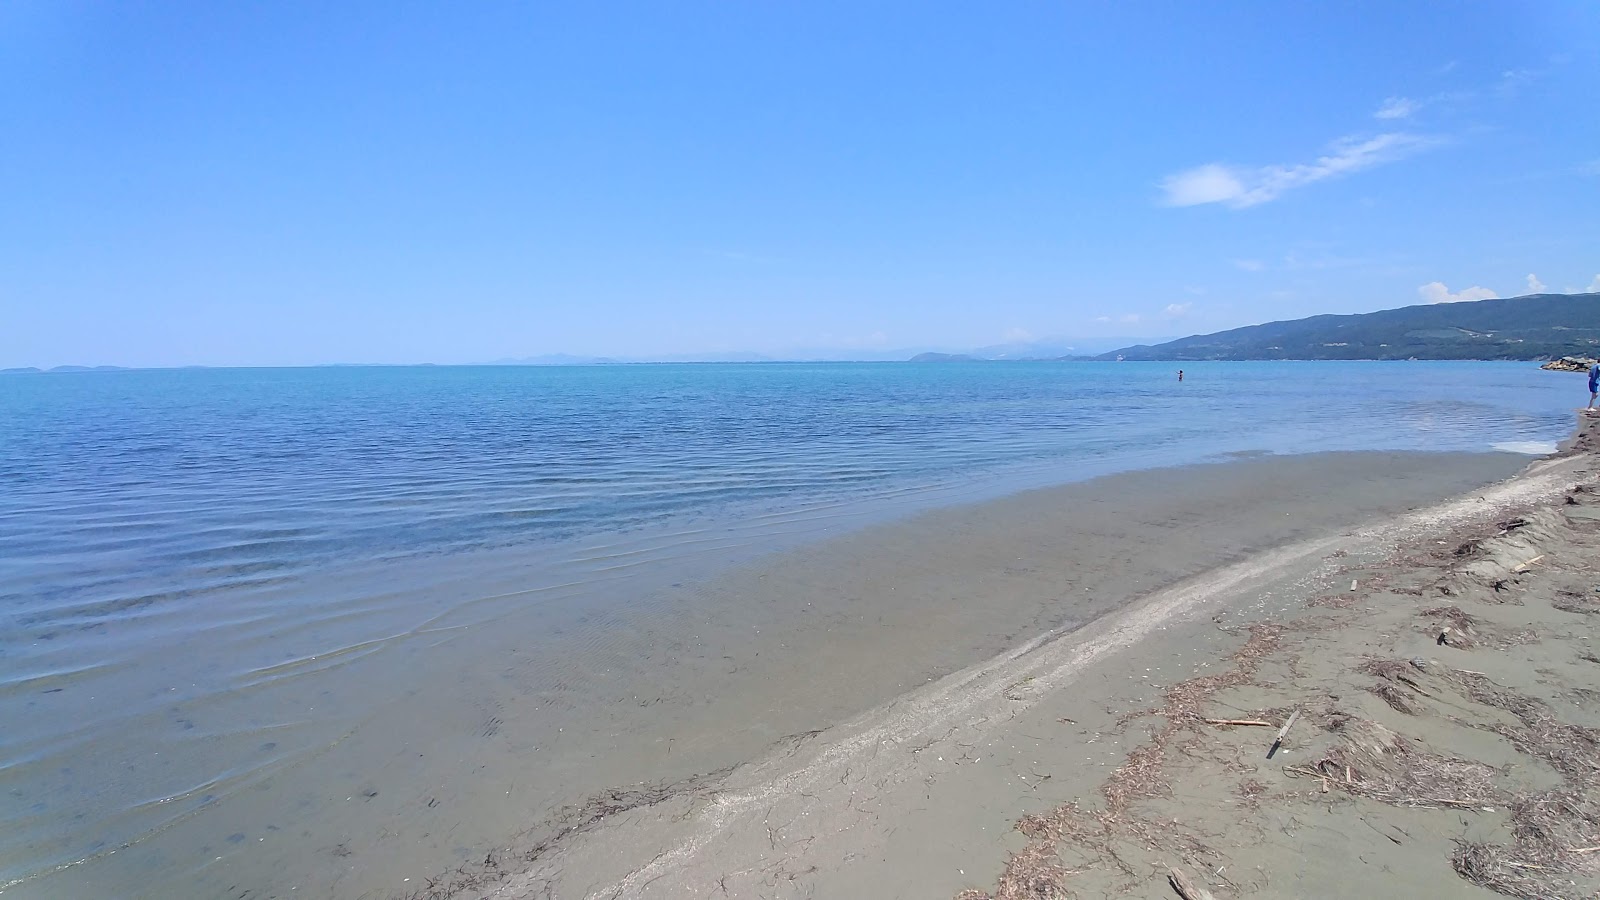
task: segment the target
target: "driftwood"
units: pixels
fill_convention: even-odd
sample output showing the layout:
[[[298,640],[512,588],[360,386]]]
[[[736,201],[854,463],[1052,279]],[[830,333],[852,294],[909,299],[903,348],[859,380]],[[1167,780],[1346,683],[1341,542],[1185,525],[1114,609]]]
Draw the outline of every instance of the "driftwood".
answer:
[[[1222,726],[1256,726],[1271,727],[1272,723],[1264,720],[1248,719],[1208,719],[1203,720],[1208,724]]]
[[[1300,715],[1301,709],[1296,709],[1278,732],[1267,754],[1267,758],[1271,759],[1280,747],[1284,738]]]
[[[1533,558],[1516,566],[1512,572],[1519,574],[1527,571],[1545,557],[1545,554],[1541,554]]]
[[[1169,870],[1169,883],[1177,894],[1184,900],[1215,900],[1214,895],[1204,888],[1198,886],[1180,869],[1174,867]]]

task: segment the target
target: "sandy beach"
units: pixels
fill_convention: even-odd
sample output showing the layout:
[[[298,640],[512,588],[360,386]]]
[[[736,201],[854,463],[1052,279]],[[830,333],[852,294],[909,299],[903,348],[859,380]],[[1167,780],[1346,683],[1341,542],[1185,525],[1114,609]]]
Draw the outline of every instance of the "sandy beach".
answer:
[[[1600,24],[1589,4],[1222,4],[976,6],[583,4],[5,3],[0,359],[0,900],[527,900],[1463,897],[1600,897],[1600,650],[1589,647],[1600,599],[1600,409],[1600,303],[1594,217]]]
[[[1178,896],[1173,873],[1197,896],[1401,896],[1592,896],[1600,817],[1588,796],[1600,762],[1600,711],[1587,613],[1600,611],[1600,594],[1587,562],[1600,513],[1591,421],[1570,448],[1487,487],[1489,462],[1507,475],[1524,465],[1507,457],[1415,458],[1321,457],[1275,459],[1127,477],[1160,480],[1192,506],[1186,518],[1106,516],[1098,545],[1092,516],[1064,538],[1048,490],[927,518],[822,546],[722,582],[718,589],[807,572],[806,591],[832,597],[860,574],[839,553],[901,560],[906,570],[872,568],[907,591],[971,593],[971,604],[940,603],[951,620],[939,640],[1028,608],[1009,647],[961,670],[926,675],[920,684],[832,727],[793,730],[752,761],[598,792],[454,874],[425,879],[420,897],[935,897]],[[879,688],[872,679],[918,660],[917,629],[890,619],[811,660],[763,669],[764,726],[777,727],[783,697]],[[1423,505],[1396,499],[1400,483],[1415,491],[1432,473],[1462,480]],[[1003,533],[1017,566],[1005,567],[983,538]],[[1080,594],[1111,598],[1102,608],[1072,601]],[[1113,478],[1074,490],[1116,490]],[[851,640],[881,641],[880,655]],[[1274,736],[1295,719],[1270,759]]]

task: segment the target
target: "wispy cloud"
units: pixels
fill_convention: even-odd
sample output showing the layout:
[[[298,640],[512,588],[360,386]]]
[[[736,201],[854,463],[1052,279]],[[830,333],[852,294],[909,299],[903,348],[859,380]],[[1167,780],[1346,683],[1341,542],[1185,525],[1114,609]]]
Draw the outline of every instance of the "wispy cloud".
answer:
[[[1524,68],[1507,70],[1502,73],[1494,88],[1495,93],[1506,97],[1513,96],[1545,74],[1543,71]]]
[[[1586,292],[1600,292],[1600,274],[1597,274],[1586,289]]]
[[[1421,104],[1414,100],[1403,97],[1389,97],[1385,101],[1375,113],[1373,117],[1384,120],[1403,119],[1411,116],[1420,108]]]
[[[1398,160],[1438,144],[1436,139],[1395,131],[1365,139],[1347,138],[1336,141],[1326,154],[1309,163],[1249,168],[1216,163],[1199,166],[1167,177],[1161,184],[1165,205],[1182,207],[1221,202],[1234,209],[1250,207],[1271,201],[1296,188]]]
[[[1600,158],[1583,163],[1578,166],[1579,173],[1586,176],[1591,176],[1600,177]]]
[[[1529,293],[1540,293],[1546,290],[1546,285],[1534,274],[1531,273],[1526,276],[1526,285]]]
[[[1435,281],[1418,287],[1418,293],[1426,302],[1434,304],[1492,299],[1498,299],[1498,294],[1490,289],[1479,286],[1475,286],[1463,289],[1456,293],[1451,293],[1444,283]]]
[[[1194,304],[1190,303],[1174,303],[1166,306],[1163,311],[1163,316],[1169,319],[1177,319],[1185,317],[1189,312]]]
[[[1230,261],[1235,267],[1243,271],[1252,272],[1257,272],[1262,271],[1266,268],[1266,264],[1262,261],[1258,259],[1234,259]]]
[[[1376,260],[1362,257],[1344,257],[1328,251],[1314,248],[1307,253],[1293,252],[1286,253],[1281,264],[1285,270],[1320,270],[1364,267],[1372,265]]]

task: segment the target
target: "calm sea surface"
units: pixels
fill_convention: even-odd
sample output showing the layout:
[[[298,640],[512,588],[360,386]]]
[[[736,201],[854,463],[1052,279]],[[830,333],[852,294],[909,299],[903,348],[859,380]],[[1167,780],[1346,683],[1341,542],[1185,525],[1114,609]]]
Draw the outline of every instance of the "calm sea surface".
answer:
[[[663,578],[899,512],[1134,468],[1187,464],[1239,453],[1338,450],[1548,450],[1569,432],[1582,380],[1521,363],[1193,363],[1181,385],[1168,364],[1009,363],[960,365],[812,364],[166,370],[0,377],[0,790],[0,884],[9,896],[90,896],[114,851],[130,857],[164,834],[161,851],[122,865],[115,877],[179,886],[258,839],[205,818],[235,795],[278,788],[307,759],[353,734],[350,711],[377,695],[346,690],[353,659],[403,658],[408,666],[447,666],[458,636],[534,604],[559,605],[595,628],[633,593],[610,589],[619,579],[658,570]],[[216,835],[212,842],[176,838],[183,828]],[[381,827],[352,817],[348,828]]]

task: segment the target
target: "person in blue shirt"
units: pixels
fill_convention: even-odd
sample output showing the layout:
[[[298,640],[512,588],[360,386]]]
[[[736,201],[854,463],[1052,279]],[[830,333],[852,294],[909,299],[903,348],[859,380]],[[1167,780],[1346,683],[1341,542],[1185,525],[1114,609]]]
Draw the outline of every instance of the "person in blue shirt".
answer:
[[[1594,408],[1597,396],[1600,396],[1600,361],[1590,367],[1588,375],[1589,381],[1588,387],[1591,393],[1591,397],[1587,408],[1591,410]]]

